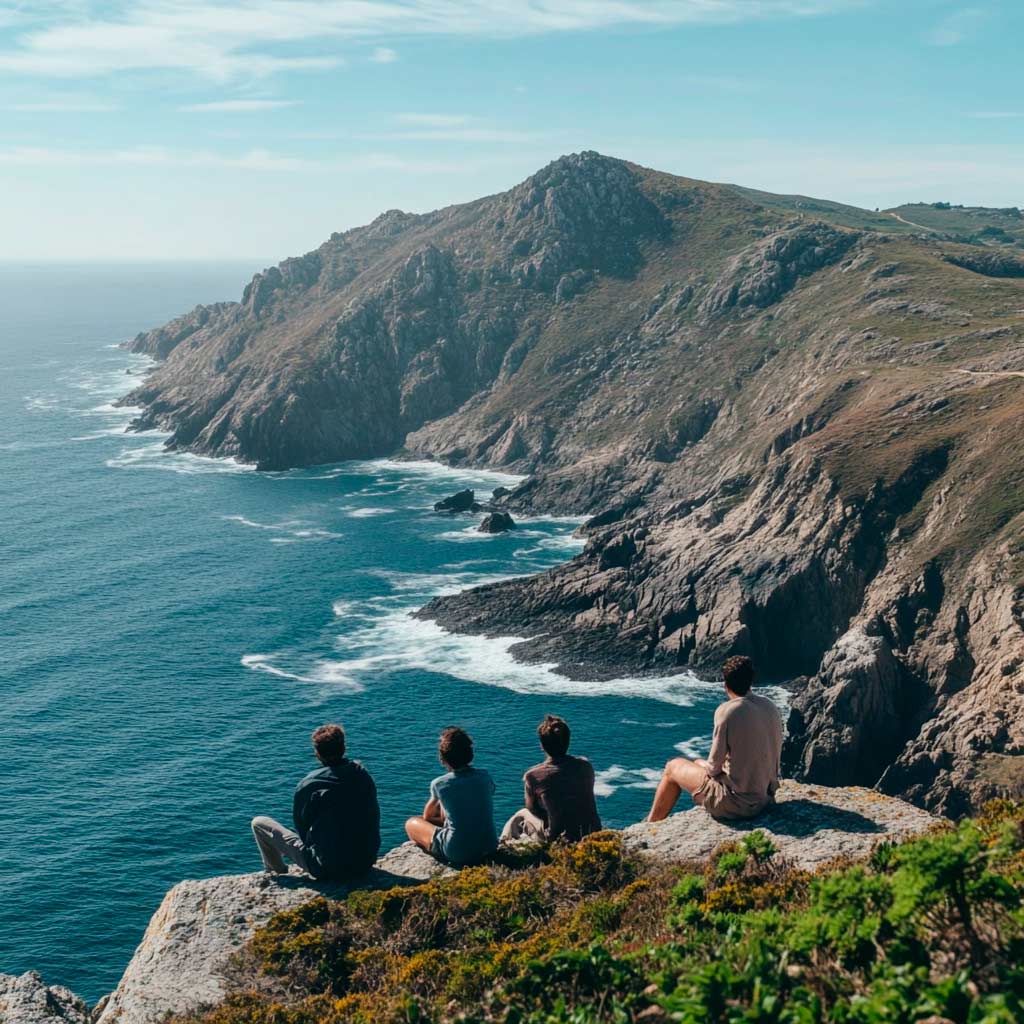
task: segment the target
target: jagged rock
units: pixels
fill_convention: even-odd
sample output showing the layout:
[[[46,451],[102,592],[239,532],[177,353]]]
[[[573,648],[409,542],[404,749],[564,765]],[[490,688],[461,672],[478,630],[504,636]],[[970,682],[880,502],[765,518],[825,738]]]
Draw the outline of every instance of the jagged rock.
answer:
[[[900,666],[884,637],[868,635],[858,626],[839,639],[826,656],[820,671],[794,699],[788,726],[786,763],[801,776],[828,785],[860,784],[874,786],[908,736]]]
[[[471,489],[465,489],[438,501],[433,506],[435,512],[452,513],[475,512],[480,511],[482,507],[475,499],[475,492]]]
[[[494,501],[498,501],[509,496],[513,492],[508,488],[503,486],[499,486],[492,491],[492,498]]]
[[[855,232],[837,230],[823,222],[790,228],[773,235],[741,252],[730,261],[723,276],[711,286],[700,304],[700,314],[707,316],[730,308],[748,306],[765,307],[778,301],[800,278],[840,259],[854,244],[859,236]]]
[[[494,534],[505,532],[515,528],[516,525],[511,515],[507,513],[498,511],[499,512],[492,512],[486,515],[478,528],[478,532]]]
[[[704,861],[719,845],[739,839],[757,828],[768,834],[780,854],[801,869],[813,870],[839,857],[858,858],[867,856],[882,841],[893,841],[926,831],[941,820],[902,801],[868,789],[813,786],[785,780],[777,795],[777,806],[754,819],[741,822],[717,822],[699,807],[686,810],[658,823],[638,823],[623,832],[626,847],[663,862]]]
[[[1024,259],[1005,252],[978,249],[944,256],[946,261],[956,266],[987,276],[1001,278],[1017,278],[1024,277]]]
[[[17,976],[0,974],[0,1024],[89,1024],[90,1013],[87,1004],[63,986],[47,986],[39,974],[33,971]]]
[[[170,1012],[183,1012],[220,1000],[225,994],[223,972],[230,956],[244,944],[256,929],[277,912],[300,906],[319,895],[342,896],[352,888],[382,888],[424,881],[450,870],[410,843],[405,843],[381,858],[371,873],[351,886],[320,883],[301,873],[278,876],[258,873],[182,882],[169,891],[153,918],[121,981],[100,1013],[95,1024],[154,1024]]]

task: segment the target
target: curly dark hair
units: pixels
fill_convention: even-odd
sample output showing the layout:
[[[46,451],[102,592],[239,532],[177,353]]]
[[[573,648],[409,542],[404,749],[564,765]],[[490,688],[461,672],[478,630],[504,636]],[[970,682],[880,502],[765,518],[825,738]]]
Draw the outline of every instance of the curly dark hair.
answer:
[[[553,757],[561,756],[567,753],[570,741],[570,729],[565,720],[558,716],[547,714],[537,729],[539,740],[542,747],[547,754]]]
[[[325,765],[334,765],[343,760],[346,752],[346,739],[344,729],[339,724],[327,724],[317,728],[312,734],[312,743],[318,759]]]
[[[751,659],[745,656],[732,656],[727,658],[722,667],[722,673],[723,679],[730,691],[738,696],[744,696],[749,692],[754,681],[754,668]]]
[[[439,756],[443,763],[453,771],[467,766],[472,762],[474,754],[472,738],[463,728],[451,726],[444,729],[440,735],[439,746]]]

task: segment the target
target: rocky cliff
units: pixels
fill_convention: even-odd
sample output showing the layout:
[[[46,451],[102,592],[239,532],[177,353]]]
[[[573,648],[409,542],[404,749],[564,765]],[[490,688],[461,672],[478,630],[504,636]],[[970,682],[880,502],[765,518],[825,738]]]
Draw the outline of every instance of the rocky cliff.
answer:
[[[557,161],[507,193],[418,217],[392,210],[367,227],[332,236],[319,250],[256,275],[239,302],[201,308],[135,340],[132,347],[165,360],[127,401],[145,407],[138,426],[170,429],[172,445],[276,468],[402,451],[455,464],[487,464],[531,475],[505,502],[509,509],[591,513],[586,551],[553,572],[438,600],[423,611],[450,629],[530,637],[517,654],[555,662],[577,678],[693,668],[710,673],[727,653],[751,653],[766,678],[796,682],[788,761],[807,780],[875,785],[946,813],[959,813],[991,794],[1019,792],[1024,781],[1024,473],[1019,454],[1024,396],[1024,284],[1007,245],[972,246],[916,224],[845,207],[688,180],[586,152]]]
[[[300,907],[319,896],[344,897],[346,888],[320,884],[300,873],[276,878],[260,873],[181,882],[169,892],[156,912],[117,989],[90,1011],[66,989],[48,988],[37,975],[0,976],[0,1020],[6,1024],[42,1024],[49,1020],[74,1024],[155,1024],[171,1013],[180,1014],[220,1002],[230,987],[232,957],[273,914]],[[916,835],[936,824],[937,818],[903,802],[863,789],[831,789],[784,782],[776,808],[752,823],[718,823],[697,807],[655,824],[637,824],[623,831],[624,848],[662,864],[701,862],[722,844],[741,838],[756,827],[766,833],[787,863],[810,871],[838,858],[866,857],[877,844]],[[358,888],[381,889],[420,882],[442,874],[455,874],[407,842],[384,856]]]

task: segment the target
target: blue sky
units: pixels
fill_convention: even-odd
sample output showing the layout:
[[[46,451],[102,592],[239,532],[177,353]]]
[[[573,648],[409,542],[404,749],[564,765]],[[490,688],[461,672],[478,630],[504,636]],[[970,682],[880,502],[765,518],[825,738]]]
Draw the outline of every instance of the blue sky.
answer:
[[[366,222],[387,207],[423,211],[506,189],[562,153],[593,149],[682,175],[831,198],[870,207],[933,199],[990,205],[1024,205],[1024,5],[1017,0],[971,4],[941,0],[196,0],[0,0],[0,259],[277,259],[313,248],[332,232]]]

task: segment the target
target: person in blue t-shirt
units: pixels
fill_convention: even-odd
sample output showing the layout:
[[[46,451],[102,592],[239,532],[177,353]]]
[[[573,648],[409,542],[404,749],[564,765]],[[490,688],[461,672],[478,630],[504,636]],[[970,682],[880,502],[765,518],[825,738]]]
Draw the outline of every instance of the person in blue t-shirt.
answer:
[[[439,860],[458,866],[481,864],[497,849],[498,842],[493,820],[493,795],[495,786],[489,772],[471,766],[474,753],[472,739],[464,729],[450,726],[442,731],[439,743],[439,759],[449,771],[431,782],[430,797],[421,816],[409,818],[404,827],[410,839]]]

